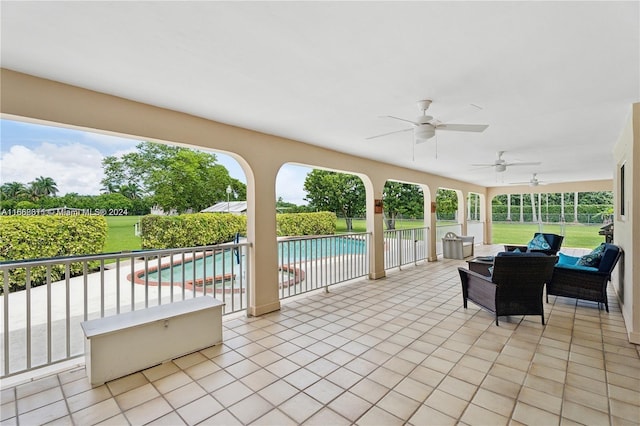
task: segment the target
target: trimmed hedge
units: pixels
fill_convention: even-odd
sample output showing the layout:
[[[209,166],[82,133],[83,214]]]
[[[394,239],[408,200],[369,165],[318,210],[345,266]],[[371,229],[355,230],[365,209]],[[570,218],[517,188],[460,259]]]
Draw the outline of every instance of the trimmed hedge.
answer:
[[[336,233],[336,217],[335,213],[329,212],[318,212],[316,213],[291,213],[277,214],[276,217],[277,222],[278,236],[291,236],[314,235],[331,235]]]
[[[142,249],[156,249],[189,247],[219,244],[232,241],[236,233],[246,233],[246,216],[223,213],[196,213],[171,216],[148,215],[141,218],[142,244]],[[276,215],[277,227],[279,236],[327,235],[335,234],[336,228],[336,214],[329,212],[319,212],[315,213],[289,213]]]
[[[184,214],[176,216],[170,216],[148,215],[141,218],[142,249],[159,249],[189,247],[219,244],[232,241],[236,233],[246,233],[246,217],[242,215],[237,215],[225,213],[196,213],[194,214]]]
[[[54,216],[8,216],[0,218],[0,261],[5,261],[73,256],[102,253],[107,233],[107,222],[103,216],[76,215],[72,216],[52,215]],[[9,278],[11,290],[17,290],[26,288],[26,269],[18,269],[11,272]],[[31,269],[32,286],[40,285],[46,282],[46,267],[38,267]],[[64,266],[59,265],[51,267],[51,280],[56,281],[64,278],[65,274]],[[82,275],[83,270],[82,263],[75,263],[70,265],[70,276]],[[0,275],[0,281],[3,285],[4,292],[4,277]],[[95,268],[97,264],[91,263],[90,267]]]

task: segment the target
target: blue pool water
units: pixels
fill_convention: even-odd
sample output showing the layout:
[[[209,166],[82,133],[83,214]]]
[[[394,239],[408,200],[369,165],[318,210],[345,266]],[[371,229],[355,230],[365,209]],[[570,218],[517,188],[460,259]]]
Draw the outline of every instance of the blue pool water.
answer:
[[[236,251],[229,249],[199,257],[194,261],[189,259],[182,263],[174,263],[173,268],[165,267],[158,271],[148,273],[148,280],[157,282],[159,274],[161,282],[170,282],[173,274],[173,282],[179,282],[186,280],[201,279],[205,277],[221,276],[229,274],[237,274],[244,269],[244,264],[240,267],[238,260],[244,263],[244,256],[236,256]],[[297,240],[298,239],[285,240],[278,242],[279,264],[286,264],[306,261],[320,258],[354,254],[366,254],[366,244],[365,239],[349,237],[330,238]],[[146,278],[142,274],[141,279]]]

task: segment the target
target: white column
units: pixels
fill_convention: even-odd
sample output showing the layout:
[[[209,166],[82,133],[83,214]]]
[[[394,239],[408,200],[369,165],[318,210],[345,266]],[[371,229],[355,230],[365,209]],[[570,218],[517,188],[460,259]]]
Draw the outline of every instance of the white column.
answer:
[[[269,164],[262,155],[262,161],[254,161],[250,163],[252,174],[247,174],[247,201],[248,205],[247,218],[247,239],[252,242],[249,259],[250,265],[250,277],[249,282],[250,288],[249,311],[251,315],[257,316],[280,309],[280,304],[278,290],[278,258],[276,220],[276,201],[275,184],[277,174],[280,164]]]
[[[383,212],[384,206],[377,205],[383,199],[384,180],[372,182],[366,177],[360,176],[363,181],[366,191],[366,215],[367,231],[371,233],[371,237],[369,255],[369,279],[379,279],[386,276],[384,265],[384,216]]]

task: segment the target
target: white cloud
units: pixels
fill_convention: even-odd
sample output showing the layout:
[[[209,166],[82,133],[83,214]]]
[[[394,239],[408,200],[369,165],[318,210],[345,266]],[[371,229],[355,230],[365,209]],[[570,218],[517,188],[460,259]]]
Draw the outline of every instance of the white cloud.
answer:
[[[304,199],[307,194],[303,188],[306,175],[312,170],[311,168],[290,164],[285,164],[279,171],[276,181],[276,197],[282,197],[285,202],[290,202],[299,205],[304,205],[309,204]]]
[[[98,195],[102,186],[100,182],[103,177],[102,161],[105,156],[110,155],[120,157],[126,153],[135,152],[138,141],[87,132],[77,132],[82,134],[74,138],[67,136],[62,141],[50,142],[45,141],[24,143],[17,139],[11,146],[8,140],[2,141],[10,148],[5,152],[0,153],[0,183],[15,181],[27,184],[39,176],[50,177],[56,182],[60,195],[73,192],[85,195]],[[291,164],[285,164],[278,173],[276,184],[276,195],[286,201],[299,205],[308,204],[303,198],[307,195],[303,188],[306,176],[312,169],[308,167]],[[240,165],[230,156],[214,151],[220,163],[228,169],[231,176],[246,183],[246,177]],[[68,142],[69,138],[79,140],[81,142]],[[47,136],[40,136],[41,140]]]
[[[12,146],[9,150],[0,157],[2,182],[18,181],[26,184],[39,176],[50,177],[56,182],[60,195],[73,192],[84,195],[99,194],[101,186],[100,182],[103,177],[103,172],[101,163],[103,155],[95,148],[77,143],[58,145],[45,142],[33,148],[17,145]]]

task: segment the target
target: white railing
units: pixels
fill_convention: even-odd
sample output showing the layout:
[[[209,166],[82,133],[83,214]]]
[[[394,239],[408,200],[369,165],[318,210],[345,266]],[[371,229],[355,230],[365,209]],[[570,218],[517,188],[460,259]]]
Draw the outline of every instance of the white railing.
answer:
[[[0,346],[0,377],[7,377],[84,355],[84,339],[80,322],[210,294],[225,303],[223,314],[244,311],[248,308],[249,292],[249,243],[239,243],[178,249],[156,250],[10,262],[0,262]],[[366,276],[369,272],[370,233],[353,233],[344,235],[281,239],[278,243],[279,271],[279,292],[282,299]],[[428,227],[411,229],[385,231],[385,270],[426,259],[428,255]]]
[[[484,240],[484,222],[478,221],[467,221],[467,231],[466,236],[474,236],[474,240],[475,244],[482,244]]]
[[[249,243],[241,243],[178,249],[154,250],[125,253],[81,256],[0,263],[0,284],[3,290],[0,296],[1,344],[0,377],[13,375],[84,355],[84,338],[80,326],[80,322],[204,295],[211,295],[225,303],[223,312],[227,314],[247,310],[249,294],[247,260]]]
[[[388,230],[384,231],[384,264],[385,270],[402,266],[411,263],[415,263],[428,258],[428,251],[429,227],[418,228],[394,230]]]
[[[322,288],[326,289],[331,285],[366,276],[369,272],[368,250],[370,238],[370,233],[352,233],[346,234],[329,236],[284,238],[278,241],[279,273],[279,284],[280,298],[282,299]]]

